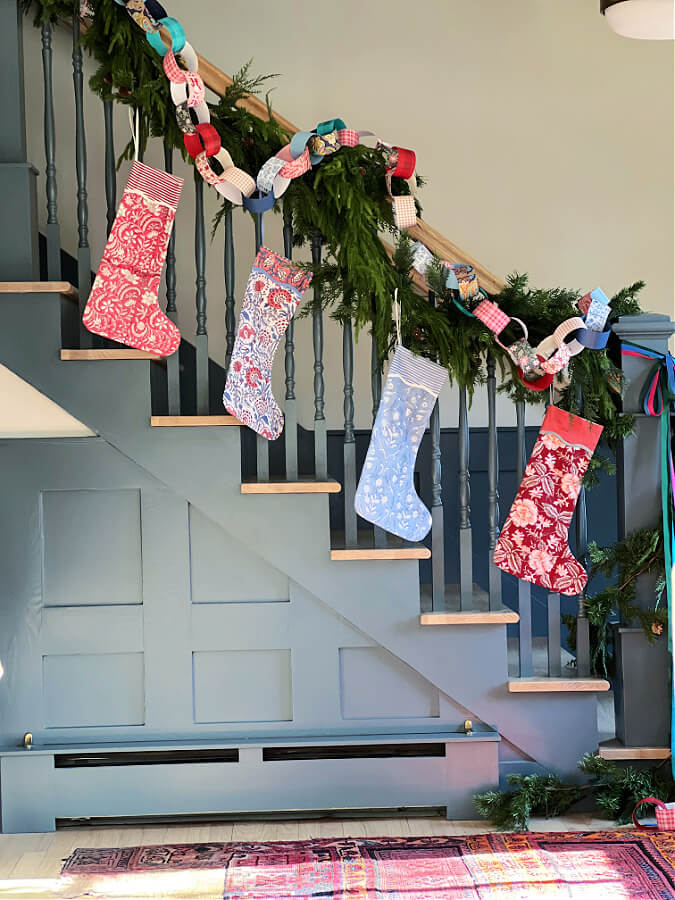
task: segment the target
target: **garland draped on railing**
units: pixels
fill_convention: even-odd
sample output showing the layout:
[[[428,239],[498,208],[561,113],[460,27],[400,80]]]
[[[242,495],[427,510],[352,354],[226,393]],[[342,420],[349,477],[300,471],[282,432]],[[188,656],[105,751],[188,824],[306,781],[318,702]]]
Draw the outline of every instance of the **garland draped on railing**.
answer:
[[[456,306],[439,262],[428,270],[427,281],[436,294],[437,304],[420,295],[411,278],[412,243],[395,228],[383,153],[361,144],[341,148],[291,183],[283,198],[283,207],[292,214],[295,244],[302,245],[319,231],[325,246],[324,262],[314,268],[314,280],[322,303],[337,320],[352,319],[358,329],[367,327],[375,337],[382,361],[393,346],[392,299],[396,288],[402,309],[402,331],[405,344],[416,353],[435,359],[448,369],[451,379],[470,392],[485,380],[485,351],[492,350],[502,369],[504,390],[515,400],[542,402],[547,396],[523,388],[512,361],[481,322],[467,317]],[[115,0],[87,0],[91,15],[81,41],[98,64],[89,86],[102,98],[133,106],[140,112],[142,146],[150,136],[159,137],[186,155],[162,61],[141,30]],[[262,120],[239,104],[246,95],[262,91],[271,76],[251,77],[248,65],[238,73],[217,103],[208,105],[211,122],[235,166],[255,176],[266,161],[288,142],[289,136],[274,118],[268,99],[269,121]],[[619,413],[621,378],[615,347],[583,353],[570,360],[568,385],[563,388],[557,404],[603,425],[605,438],[610,447],[630,432],[633,418]],[[530,289],[526,275],[511,275],[500,295],[490,297],[508,316],[526,321],[533,345],[553,332],[562,321],[577,315],[580,292],[558,288],[548,290]],[[79,4],[68,0],[42,0],[36,3],[38,24],[80,14]],[[637,282],[611,298],[611,319],[641,312],[637,296],[644,284]],[[398,237],[392,263],[379,236],[386,232]],[[391,194],[406,194],[410,188],[404,179],[394,178]],[[593,467],[611,468],[611,463],[596,453]],[[519,337],[508,326],[504,344]],[[129,158],[131,149],[128,145],[121,157]]]

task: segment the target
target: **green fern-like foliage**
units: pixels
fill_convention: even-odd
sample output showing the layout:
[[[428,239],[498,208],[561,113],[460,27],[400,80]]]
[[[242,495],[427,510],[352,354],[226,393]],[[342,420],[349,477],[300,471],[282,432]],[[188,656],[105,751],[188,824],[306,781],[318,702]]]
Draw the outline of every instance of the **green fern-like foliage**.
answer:
[[[492,791],[474,795],[474,802],[479,814],[490,821],[497,830],[524,831],[528,829],[529,821],[532,816],[545,817],[549,818],[562,815],[584,795],[584,789],[576,785],[565,784],[558,776],[552,774],[536,775],[508,775],[507,780],[511,790],[505,791]]]
[[[508,776],[509,790],[484,792],[473,797],[479,814],[500,830],[528,830],[530,818],[534,816],[550,818],[562,815],[583,797],[590,796],[601,814],[621,825],[630,822],[633,809],[639,801],[648,796],[653,796],[666,801],[675,796],[675,785],[669,774],[669,768],[662,763],[651,769],[639,769],[630,766],[620,767],[594,754],[586,754],[579,763],[579,769],[588,779],[585,784],[565,783],[556,774],[518,775]]]
[[[609,547],[600,547],[594,542],[590,543],[588,550],[591,566],[589,578],[600,575],[612,580],[610,584],[595,594],[590,593],[586,596],[585,605],[590,627],[592,669],[598,676],[607,677],[613,672],[612,637],[611,623],[618,620],[627,626],[639,625],[651,643],[666,631],[668,612],[661,603],[665,588],[665,559],[662,527],[638,529]],[[637,580],[646,574],[655,578],[654,603],[646,608],[636,604]],[[573,650],[576,642],[576,617],[562,616],[569,630],[569,643]]]

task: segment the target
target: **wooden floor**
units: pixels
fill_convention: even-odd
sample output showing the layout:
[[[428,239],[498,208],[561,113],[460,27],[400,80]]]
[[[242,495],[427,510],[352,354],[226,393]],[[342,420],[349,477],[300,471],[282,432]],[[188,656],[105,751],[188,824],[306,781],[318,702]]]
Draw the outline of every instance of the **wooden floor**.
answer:
[[[158,844],[162,843],[294,840],[320,837],[361,836],[454,835],[482,833],[491,830],[485,821],[449,822],[441,818],[414,818],[336,819],[319,819],[304,821],[262,822],[235,822],[194,825],[176,824],[152,827],[117,827],[113,826],[59,829],[56,833],[40,834],[0,835],[0,899],[5,900],[28,900],[85,896],[58,883],[62,861],[76,848],[110,847]],[[611,830],[612,822],[580,814],[556,819],[532,819],[531,831]],[[163,888],[155,890],[146,880],[142,893],[132,894],[144,898],[177,898],[182,895]],[[123,895],[104,892],[96,895],[104,897]],[[124,897],[129,898],[133,895],[125,892]]]

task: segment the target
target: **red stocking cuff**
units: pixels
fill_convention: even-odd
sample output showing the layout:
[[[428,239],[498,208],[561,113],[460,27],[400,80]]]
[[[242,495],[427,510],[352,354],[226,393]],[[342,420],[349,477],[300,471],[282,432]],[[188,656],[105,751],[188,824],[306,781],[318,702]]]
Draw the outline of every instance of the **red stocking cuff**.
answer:
[[[593,453],[598,443],[603,427],[597,424],[592,423],[585,419],[551,405],[548,408],[540,432],[552,431],[568,444],[584,447]]]

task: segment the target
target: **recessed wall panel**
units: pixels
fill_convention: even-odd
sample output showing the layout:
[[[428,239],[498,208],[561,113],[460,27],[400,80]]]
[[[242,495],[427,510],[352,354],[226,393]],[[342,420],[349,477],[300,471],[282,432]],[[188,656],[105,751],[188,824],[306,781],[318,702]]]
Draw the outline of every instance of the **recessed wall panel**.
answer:
[[[193,653],[194,703],[194,717],[196,723],[223,722],[261,722],[288,721],[292,718],[291,649],[270,649],[266,650],[223,651],[202,651]]]
[[[130,725],[142,725],[144,721],[144,662],[142,653],[112,653],[104,654],[49,655],[43,657],[43,691],[46,728],[95,727]]]
[[[342,716],[346,719],[387,718],[426,718],[439,716],[439,692],[433,685],[413,669],[382,647],[357,647],[353,648],[340,648],[340,680]]]
[[[103,491],[47,491],[42,493],[43,524],[44,606],[56,606],[131,604],[142,603],[141,529],[140,492],[136,490]]]
[[[190,505],[190,556],[192,600],[197,603],[287,602],[289,598],[288,577],[241,543],[235,541],[218,526]]]

